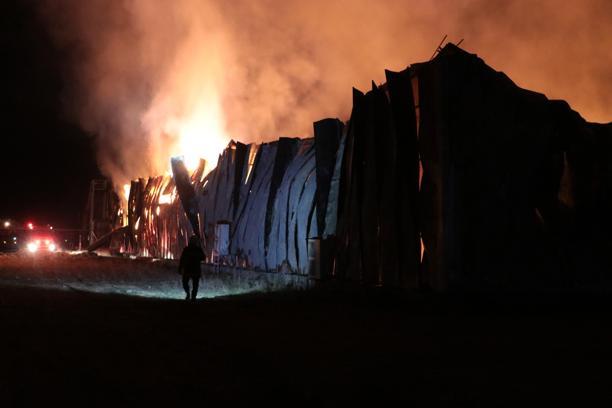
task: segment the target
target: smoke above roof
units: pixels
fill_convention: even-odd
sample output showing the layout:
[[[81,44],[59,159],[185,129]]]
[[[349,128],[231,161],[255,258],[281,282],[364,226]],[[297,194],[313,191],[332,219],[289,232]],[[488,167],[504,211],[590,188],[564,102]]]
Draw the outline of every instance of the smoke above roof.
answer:
[[[59,46],[67,52],[65,108],[74,120],[97,137],[99,165],[119,185],[131,178],[164,173],[172,155],[204,156],[214,167],[217,155],[231,138],[254,143],[284,136],[309,136],[312,132],[312,122],[325,117],[349,118],[351,103],[351,87],[369,88],[369,81],[384,82],[384,69],[401,70],[414,61],[428,60],[444,33],[454,42],[464,39],[462,46],[484,58],[490,66],[506,72],[518,85],[544,93],[550,98],[565,99],[589,121],[606,121],[612,118],[612,53],[608,52],[612,38],[612,3],[606,0],[566,1],[503,1],[351,0],[278,0],[217,2],[210,0],[153,1],[149,0],[84,1],[58,0],[41,2],[40,12]]]

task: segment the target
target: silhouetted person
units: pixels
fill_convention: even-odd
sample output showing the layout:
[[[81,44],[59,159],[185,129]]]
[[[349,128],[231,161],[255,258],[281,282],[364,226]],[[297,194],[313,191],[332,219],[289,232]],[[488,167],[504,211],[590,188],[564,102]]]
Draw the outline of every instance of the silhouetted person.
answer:
[[[181,255],[179,266],[179,273],[182,274],[182,282],[186,295],[186,300],[195,300],[197,295],[201,273],[200,263],[205,259],[203,251],[200,247],[199,238],[195,235],[190,238],[188,246],[185,247]],[[190,293],[189,280],[192,280],[191,298]]]

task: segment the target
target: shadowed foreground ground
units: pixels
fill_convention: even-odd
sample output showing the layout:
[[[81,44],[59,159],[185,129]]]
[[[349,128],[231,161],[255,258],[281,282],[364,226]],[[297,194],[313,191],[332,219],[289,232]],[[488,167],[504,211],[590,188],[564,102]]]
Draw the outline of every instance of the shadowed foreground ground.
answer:
[[[330,289],[217,298],[189,304],[178,301],[17,286],[0,284],[0,407],[57,403],[86,406],[133,406],[137,403],[155,406],[191,402],[231,402],[250,407],[261,401],[309,405],[337,406],[341,404],[370,405],[380,400],[420,401],[420,405],[486,406],[515,406],[519,403],[575,402],[585,406],[611,399],[612,329],[609,316],[610,303],[603,295],[562,296],[558,295],[504,296],[453,296]]]

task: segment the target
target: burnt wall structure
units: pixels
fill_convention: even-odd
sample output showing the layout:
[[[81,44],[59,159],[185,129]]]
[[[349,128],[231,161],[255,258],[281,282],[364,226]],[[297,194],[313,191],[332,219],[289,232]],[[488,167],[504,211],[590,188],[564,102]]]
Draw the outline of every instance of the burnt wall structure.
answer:
[[[93,245],[109,235],[116,227],[121,225],[121,220],[123,216],[119,199],[113,188],[111,181],[107,179],[95,179],[90,182],[89,194],[85,208],[83,222],[83,230],[87,231],[87,245]]]
[[[339,212],[337,230],[337,259],[334,275],[350,280],[375,285],[417,287],[419,262],[419,242],[416,221],[418,182],[418,159],[416,147],[417,134],[410,71],[399,73],[387,72],[390,79],[386,87],[372,86],[372,90],[365,95],[357,90],[353,90],[353,109],[344,146],[340,187]]]
[[[179,257],[182,249],[188,241],[191,231],[190,224],[180,200],[173,199],[171,203],[170,198],[175,198],[177,193],[173,178],[167,176],[154,177],[145,182],[143,179],[132,182],[129,202],[128,223],[129,238],[125,252],[153,257],[175,259]],[[140,206],[133,204],[140,202]]]
[[[337,119],[315,121],[312,139],[282,138],[275,142],[247,145],[232,141],[221,154],[216,167],[203,178],[205,162],[190,177],[180,161],[173,161],[174,175],[133,181],[128,206],[128,226],[123,229],[122,251],[148,256],[177,258],[191,234],[200,235],[210,262],[277,273],[291,273],[374,286],[439,289],[584,287],[610,284],[612,238],[612,125],[587,123],[563,101],[548,100],[544,95],[519,88],[504,74],[493,70],[476,56],[448,43],[430,62],[416,64],[400,72],[386,71],[386,84],[372,86],[366,93],[353,89],[353,109],[346,125]],[[219,253],[219,230],[223,233],[223,253]]]
[[[208,252],[213,250],[215,225],[226,222],[230,224],[230,256],[228,260],[241,266],[259,270],[288,272],[308,274],[308,238],[318,236],[315,208],[316,179],[315,144],[313,139],[298,139],[282,138],[276,142],[247,146],[231,143],[219,159],[220,166],[210,172],[205,179],[200,201],[200,215],[206,226]],[[237,155],[242,149],[245,153]]]
[[[543,288],[598,284],[610,278],[602,276],[611,259],[604,247],[610,245],[610,195],[612,188],[610,170],[612,126],[587,123],[564,102],[548,100],[544,95],[519,88],[505,75],[490,68],[481,59],[449,44],[433,61],[411,67],[419,83],[420,138],[419,143],[423,169],[419,218],[424,244],[424,274],[430,286],[440,289],[463,287]]]

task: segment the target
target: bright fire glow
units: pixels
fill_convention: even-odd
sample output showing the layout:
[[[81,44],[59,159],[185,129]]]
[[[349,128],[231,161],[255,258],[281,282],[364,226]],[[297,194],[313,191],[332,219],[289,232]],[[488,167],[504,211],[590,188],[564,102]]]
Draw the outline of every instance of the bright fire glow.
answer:
[[[174,201],[176,194],[176,188],[174,188],[172,192],[168,194],[161,194],[159,198],[159,204],[172,204],[173,200]]]
[[[172,201],[171,194],[164,194],[159,196],[159,204],[171,204]]]
[[[124,184],[123,187],[123,191],[125,200],[127,201],[129,200],[130,188],[131,188],[130,184]]]
[[[224,94],[222,84],[227,73],[227,67],[218,55],[226,50],[218,48],[221,42],[213,39],[214,35],[207,30],[203,30],[203,25],[197,24],[187,29],[188,33],[172,61],[168,61],[166,65],[171,65],[167,76],[160,78],[156,92],[148,110],[141,119],[145,131],[151,134],[152,139],[164,141],[155,151],[158,166],[163,163],[159,171],[167,167],[171,157],[183,156],[188,170],[192,172],[198,168],[200,158],[206,159],[208,169],[215,167],[218,156],[230,140],[226,131],[226,119],[222,103]]]
[[[188,170],[192,172],[197,169],[201,158],[204,158],[208,164],[216,164],[218,155],[222,152],[228,142],[228,139],[221,130],[220,115],[216,118],[211,117],[212,113],[201,113],[201,116],[194,117],[183,123],[177,125],[177,133],[179,136],[178,146],[179,152],[184,158],[185,164]]]

